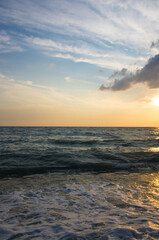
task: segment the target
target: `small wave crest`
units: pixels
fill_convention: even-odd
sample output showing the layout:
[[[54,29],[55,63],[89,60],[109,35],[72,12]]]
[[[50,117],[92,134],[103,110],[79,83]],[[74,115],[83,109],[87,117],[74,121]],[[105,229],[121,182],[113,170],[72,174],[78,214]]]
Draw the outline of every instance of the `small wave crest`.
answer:
[[[53,144],[62,145],[72,146],[73,145],[86,145],[86,146],[95,144],[99,141],[95,140],[88,140],[72,139],[51,139],[50,138],[49,143]]]

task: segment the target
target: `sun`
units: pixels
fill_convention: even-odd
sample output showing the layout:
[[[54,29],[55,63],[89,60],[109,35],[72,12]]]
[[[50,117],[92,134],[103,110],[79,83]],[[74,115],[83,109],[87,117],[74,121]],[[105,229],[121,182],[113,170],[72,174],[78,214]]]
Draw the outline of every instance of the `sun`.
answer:
[[[159,106],[159,97],[154,97],[153,99],[153,103],[155,106]]]

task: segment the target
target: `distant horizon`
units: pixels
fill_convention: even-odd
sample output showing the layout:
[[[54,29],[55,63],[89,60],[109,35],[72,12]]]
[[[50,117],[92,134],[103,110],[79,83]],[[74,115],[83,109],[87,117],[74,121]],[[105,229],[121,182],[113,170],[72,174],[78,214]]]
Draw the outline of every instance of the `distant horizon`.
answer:
[[[159,128],[159,127],[155,126],[42,126],[38,125],[40,126],[36,125],[38,126],[31,125],[33,126],[29,125],[31,126],[27,125],[29,126],[25,125],[27,126],[23,125],[23,126],[22,125],[20,126],[16,125],[18,126],[14,125],[15,126],[7,125],[0,125],[0,129],[1,127],[29,127],[27,128],[32,127],[39,127],[48,128],[46,127],[53,128],[51,127],[60,128]]]

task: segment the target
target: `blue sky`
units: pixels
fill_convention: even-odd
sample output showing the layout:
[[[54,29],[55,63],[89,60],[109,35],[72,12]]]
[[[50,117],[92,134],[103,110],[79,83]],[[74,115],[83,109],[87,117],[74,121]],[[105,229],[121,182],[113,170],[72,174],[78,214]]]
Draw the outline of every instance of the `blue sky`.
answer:
[[[159,2],[155,0],[149,1],[125,0],[97,0],[61,0],[57,1],[53,0],[1,0],[0,5],[0,96],[1,125],[19,125],[22,121],[22,125],[68,125],[71,118],[74,125],[89,125],[89,114],[91,117],[92,125],[111,125],[111,120],[103,122],[103,112],[115,119],[114,115],[119,116],[119,112],[126,111],[131,107],[125,104],[128,102],[140,104],[144,102],[151,102],[151,99],[158,94],[157,90],[159,85],[152,91],[149,83],[147,89],[144,80],[132,81],[127,93],[125,90],[119,93],[115,93],[107,90],[113,90],[114,78],[112,77],[114,73],[119,73],[114,75],[117,81],[126,76],[119,74],[125,68],[129,74],[136,74],[137,70],[141,70],[147,63],[152,58],[158,54],[159,24]],[[47,117],[41,123],[38,116],[44,115],[44,110],[46,116],[54,117],[56,121],[52,121],[47,122]],[[132,110],[138,114],[138,108],[151,107],[133,105]],[[37,116],[33,116],[31,120],[24,121],[30,117],[36,108],[38,112]],[[115,107],[120,101],[120,111]],[[67,121],[63,120],[69,114],[70,116]],[[80,117],[78,116],[83,116],[81,122],[77,121]],[[100,86],[105,86],[102,88],[104,92],[100,91]],[[13,111],[15,114],[14,120],[12,119]],[[131,89],[137,84],[137,89]],[[116,120],[113,125],[118,125]],[[107,105],[112,105],[111,109]],[[48,115],[51,111],[53,115]],[[63,111],[67,108],[68,112]]]

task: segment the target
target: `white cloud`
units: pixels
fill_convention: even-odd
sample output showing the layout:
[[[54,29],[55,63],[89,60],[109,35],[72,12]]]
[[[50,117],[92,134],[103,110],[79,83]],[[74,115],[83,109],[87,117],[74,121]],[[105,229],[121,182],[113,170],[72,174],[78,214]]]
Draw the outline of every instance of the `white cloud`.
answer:
[[[26,81],[26,84],[31,85],[33,84],[32,81]]]
[[[70,83],[71,81],[72,83],[72,79],[68,76],[65,77],[66,82]]]
[[[8,0],[7,2],[2,4],[0,9],[1,17],[1,21],[13,23],[30,28],[34,29],[34,28],[46,30],[54,32],[59,32],[70,35],[94,37],[114,42],[123,42],[128,41],[132,45],[137,44],[143,47],[146,42],[151,42],[159,31],[156,29],[159,20],[158,13],[159,3],[153,0],[147,4],[147,1],[133,1],[131,0],[122,2],[122,0],[116,1],[101,1],[103,0],[96,1],[92,0],[78,1],[70,1],[66,0],[56,1],[45,1],[39,5],[39,1],[12,1]]]
[[[0,51],[1,53],[8,52],[17,52],[22,51],[22,47],[10,36],[7,32],[2,30],[1,32],[0,30]]]
[[[16,0],[14,1],[9,0],[2,2],[0,9],[0,22],[7,24],[14,24],[25,30],[25,36],[17,32],[19,38],[1,31],[0,42],[0,47],[1,51],[21,51],[25,45],[31,47],[40,49],[49,55],[70,59],[76,62],[86,62],[109,68],[118,70],[124,67],[128,68],[131,61],[135,62],[140,55],[146,55],[152,41],[158,40],[159,32],[158,26],[159,22],[158,8],[159,10],[159,2],[153,0],[148,2],[146,1],[128,0],[123,2],[123,0],[116,1],[114,0],[108,1],[98,0],[100,1],[90,0],[68,1],[69,0],[53,1],[46,0],[40,3],[36,0],[20,1]],[[135,66],[140,68],[144,63]],[[153,50],[151,50],[150,55],[153,54]],[[45,37],[49,35],[49,38]]]
[[[4,31],[0,31],[0,42],[3,43],[9,43],[10,42],[10,38],[8,34]]]
[[[70,83],[71,81],[72,83],[72,79],[69,77],[65,77],[66,82]]]
[[[99,49],[91,47],[83,41],[76,41],[76,46],[73,46],[74,42],[73,41],[71,46],[70,43],[70,41],[61,42],[57,42],[50,39],[46,39],[34,37],[26,37],[25,39],[26,41],[29,45],[41,48],[45,50],[52,51],[60,52],[65,53],[74,53],[74,54],[90,56],[95,57],[109,57],[109,54],[104,53]]]
[[[66,53],[56,53],[49,51],[45,51],[45,54],[52,57],[58,58],[69,59],[75,62],[80,62],[92,64],[96,65],[100,67],[112,69],[121,70],[123,67],[128,69],[133,72],[134,71],[139,68],[141,68],[146,61],[147,59],[143,57],[136,57],[138,58],[128,56],[121,53],[115,53],[111,52],[109,56],[106,57],[104,54],[99,57],[87,56],[88,55],[83,56]]]
[[[6,78],[6,76],[0,73],[0,79],[2,79]]]

